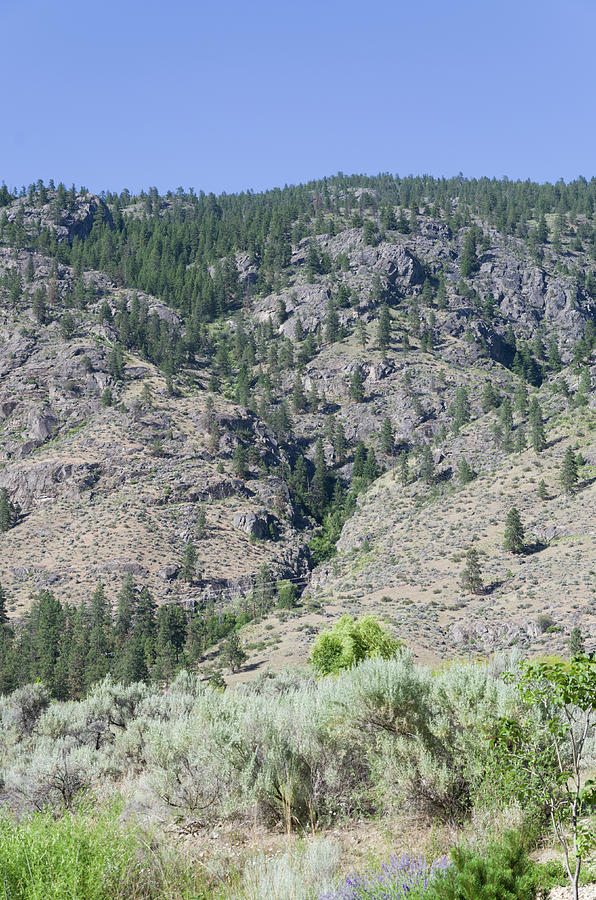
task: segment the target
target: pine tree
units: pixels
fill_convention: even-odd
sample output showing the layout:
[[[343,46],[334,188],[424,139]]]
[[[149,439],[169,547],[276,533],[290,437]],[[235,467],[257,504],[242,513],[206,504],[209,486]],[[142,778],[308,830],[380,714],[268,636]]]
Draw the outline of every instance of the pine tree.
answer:
[[[576,456],[570,446],[568,447],[565,454],[561,468],[560,475],[560,482],[563,489],[566,494],[573,494],[578,482],[578,468]]]
[[[192,542],[189,541],[184,548],[181,567],[181,576],[186,582],[191,583],[196,579],[197,558],[196,550]]]
[[[79,606],[75,614],[68,658],[68,696],[75,700],[81,699],[84,695],[86,687],[86,668],[89,650],[89,633],[87,619],[87,609],[84,599]]]
[[[499,412],[499,419],[504,429],[511,431],[513,427],[513,414],[510,399],[505,397],[501,405]]]
[[[462,457],[458,467],[458,477],[462,485],[468,484],[476,478],[476,474],[467,461],[465,457]]]
[[[391,320],[388,307],[385,303],[381,307],[377,331],[377,344],[380,350],[384,353],[389,346],[391,338]]]
[[[466,278],[478,270],[479,265],[476,253],[477,240],[476,233],[474,228],[470,228],[465,237],[460,258],[460,270],[462,278]]]
[[[399,461],[399,465],[400,481],[401,485],[405,487],[409,482],[410,475],[409,474],[408,452],[404,449],[400,454]]]
[[[556,373],[560,371],[562,367],[562,363],[556,339],[553,337],[550,342],[549,345],[548,366],[552,372]]]
[[[241,479],[246,480],[249,475],[246,452],[243,446],[239,443],[236,447],[233,458],[232,464],[235,474]]]
[[[541,479],[538,486],[537,495],[539,499],[544,501],[548,499],[548,494],[546,484],[544,480],[545,479]]]
[[[38,288],[35,292],[33,297],[32,310],[36,321],[41,325],[46,323],[47,313],[45,296],[45,290]]]
[[[506,519],[504,538],[504,549],[518,555],[523,552],[524,546],[524,530],[519,513],[514,506],[509,512]]]
[[[568,645],[569,654],[573,657],[581,655],[585,653],[585,648],[584,639],[581,630],[578,626],[574,626],[570,634]]]
[[[30,673],[33,680],[39,678],[48,689],[52,695],[57,695],[59,684],[59,679],[55,679],[55,670],[60,650],[65,620],[62,606],[51,591],[41,590],[37,596],[31,609],[30,616],[30,624],[32,628],[32,646],[34,657],[33,669]]]
[[[525,381],[521,380],[516,385],[514,396],[514,403],[516,411],[523,419],[528,415],[528,390]]]
[[[365,444],[361,439],[357,443],[355,450],[352,477],[357,478],[364,476],[364,467],[367,453]]]
[[[322,439],[319,437],[316,444],[314,458],[315,469],[309,492],[309,504],[314,517],[321,520],[328,501],[328,480],[327,469]]]
[[[333,300],[329,300],[325,328],[325,340],[330,343],[337,341],[339,336],[340,326],[339,316],[335,304]]]
[[[7,598],[6,594],[2,585],[0,583],[0,633],[5,631],[7,628],[9,620],[7,610]]]
[[[233,673],[237,672],[248,657],[241,643],[238,633],[234,631],[227,638],[222,649],[221,656],[223,664],[229,667]]]
[[[369,337],[365,321],[361,318],[359,318],[356,325],[356,333],[358,342],[363,350],[367,346]]]
[[[454,402],[451,407],[450,411],[453,417],[452,429],[455,434],[458,434],[461,427],[470,421],[471,409],[467,389],[461,384],[456,390]]]
[[[377,478],[379,474],[379,470],[375,454],[373,449],[369,448],[364,466],[364,477],[371,482]]]
[[[301,377],[299,373],[295,377],[293,392],[293,408],[295,412],[300,412],[306,409],[307,402]]]
[[[10,501],[7,489],[3,487],[0,491],[0,532],[6,532],[18,522],[19,510],[17,506]]]
[[[515,450],[518,454],[522,452],[527,448],[527,442],[524,428],[522,424],[518,424],[515,435]]]
[[[345,460],[347,448],[347,442],[344,429],[342,423],[338,422],[334,429],[332,440],[334,455],[336,463],[341,465]]]
[[[196,515],[194,534],[196,539],[200,540],[205,538],[207,533],[206,512],[205,505],[201,503]]]
[[[431,484],[434,479],[434,471],[435,467],[432,452],[430,447],[428,444],[424,446],[422,453],[419,475],[427,484]]]
[[[542,452],[546,446],[546,440],[542,410],[535,396],[530,403],[529,412],[529,419],[531,427],[531,441],[533,449],[537,453]]]
[[[499,405],[499,399],[498,394],[492,382],[488,381],[484,386],[481,397],[481,404],[483,412],[486,413],[498,407]]]
[[[132,631],[132,626],[136,608],[136,598],[137,592],[135,583],[132,574],[128,573],[125,577],[117,598],[116,616],[114,626],[114,632],[117,645],[119,650],[121,650]]]
[[[362,402],[364,399],[364,383],[361,371],[358,365],[351,377],[349,391],[350,397],[356,402]]]
[[[466,563],[462,573],[460,582],[463,589],[472,593],[477,594],[481,594],[484,588],[479,557],[477,550],[472,547],[467,551],[466,558]]]
[[[390,418],[386,417],[383,422],[380,436],[381,444],[381,448],[384,453],[389,456],[393,455],[394,445],[394,433]]]

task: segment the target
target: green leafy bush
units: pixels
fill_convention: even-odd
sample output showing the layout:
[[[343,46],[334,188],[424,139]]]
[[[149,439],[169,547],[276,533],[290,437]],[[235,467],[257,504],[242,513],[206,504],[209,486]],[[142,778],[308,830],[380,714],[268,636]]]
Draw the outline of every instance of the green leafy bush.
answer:
[[[372,615],[364,616],[355,621],[353,616],[345,615],[329,630],[322,632],[315,641],[310,658],[313,666],[319,675],[337,674],[341,669],[350,668],[366,658],[377,657],[388,659],[395,656],[401,647],[400,642],[392,638],[379,622]]]

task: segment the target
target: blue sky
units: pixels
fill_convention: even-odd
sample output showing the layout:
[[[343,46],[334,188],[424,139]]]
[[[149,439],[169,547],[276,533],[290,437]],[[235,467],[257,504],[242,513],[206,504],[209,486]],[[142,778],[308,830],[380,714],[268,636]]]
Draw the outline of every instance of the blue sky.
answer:
[[[296,3],[181,0],[0,0],[2,127],[0,138],[0,180],[11,186],[49,178],[101,190],[191,187],[214,192],[266,188],[344,172],[489,176],[553,180],[596,175],[596,70],[592,46],[596,29],[596,4],[593,0],[440,2],[433,0]]]

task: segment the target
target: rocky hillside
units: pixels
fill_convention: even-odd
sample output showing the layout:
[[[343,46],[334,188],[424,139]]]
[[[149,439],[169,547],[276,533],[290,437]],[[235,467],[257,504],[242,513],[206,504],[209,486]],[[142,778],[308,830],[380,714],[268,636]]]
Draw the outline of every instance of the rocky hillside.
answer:
[[[101,581],[113,602],[127,572],[159,601],[253,605],[258,588],[263,614],[275,606],[276,583],[285,578],[297,586],[297,605],[278,618],[246,626],[256,668],[305,657],[306,635],[330,615],[372,609],[392,624],[398,634],[428,658],[519,644],[559,650],[575,624],[595,641],[596,459],[596,293],[592,185],[580,185],[557,197],[549,186],[513,193],[506,182],[492,205],[476,184],[367,180],[339,178],[282,192],[225,198],[188,195],[99,196],[37,185],[20,197],[4,192],[0,217],[0,485],[15,515],[0,536],[0,579],[15,615],[44,587],[75,604]],[[505,517],[516,506],[527,532],[523,554],[502,550]],[[479,551],[485,587],[475,596],[458,583],[470,545]],[[559,480],[566,449],[578,454],[578,482],[565,492]],[[182,564],[189,544],[196,548],[196,569],[189,577]],[[543,440],[536,440],[532,406],[537,400],[544,425]]]

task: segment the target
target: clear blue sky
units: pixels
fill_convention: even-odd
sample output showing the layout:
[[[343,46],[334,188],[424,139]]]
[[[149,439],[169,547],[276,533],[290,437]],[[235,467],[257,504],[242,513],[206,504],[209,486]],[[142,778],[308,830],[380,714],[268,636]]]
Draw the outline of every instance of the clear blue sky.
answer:
[[[191,187],[215,192],[260,189],[343,172],[489,176],[553,180],[596,175],[596,71],[593,46],[596,33],[596,0],[473,0],[365,0],[276,2],[225,0],[0,0],[1,84],[0,180],[11,186],[49,178],[101,190]]]

